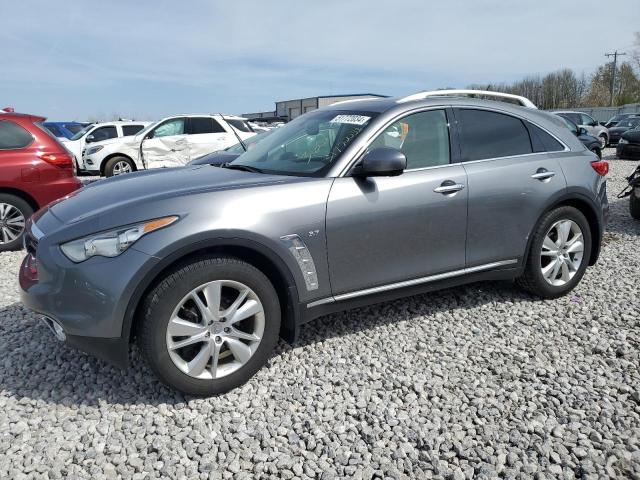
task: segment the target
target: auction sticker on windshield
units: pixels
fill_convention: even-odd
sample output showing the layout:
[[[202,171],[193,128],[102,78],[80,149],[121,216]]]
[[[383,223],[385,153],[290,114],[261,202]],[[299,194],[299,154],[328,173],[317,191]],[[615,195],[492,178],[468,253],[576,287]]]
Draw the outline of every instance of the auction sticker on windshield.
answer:
[[[362,115],[347,115],[341,114],[343,115],[338,115],[331,120],[330,119],[330,123],[342,123],[358,125],[364,125],[369,121],[371,117]]]

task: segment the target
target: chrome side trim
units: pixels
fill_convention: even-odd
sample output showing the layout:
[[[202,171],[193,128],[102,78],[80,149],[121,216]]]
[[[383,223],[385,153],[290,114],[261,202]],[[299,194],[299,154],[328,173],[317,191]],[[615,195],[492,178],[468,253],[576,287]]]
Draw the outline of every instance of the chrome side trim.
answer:
[[[434,275],[414,279],[370,288],[347,293],[324,298],[307,304],[307,308],[311,308],[320,305],[372,294],[431,282],[435,281],[464,275],[508,265],[516,264],[518,259],[510,259],[490,263],[468,268],[461,269]]]
[[[301,273],[304,279],[306,288],[309,292],[318,289],[319,287],[317,272],[313,258],[308,248],[298,234],[291,234],[280,237],[280,239],[287,247],[291,254],[298,264]]]

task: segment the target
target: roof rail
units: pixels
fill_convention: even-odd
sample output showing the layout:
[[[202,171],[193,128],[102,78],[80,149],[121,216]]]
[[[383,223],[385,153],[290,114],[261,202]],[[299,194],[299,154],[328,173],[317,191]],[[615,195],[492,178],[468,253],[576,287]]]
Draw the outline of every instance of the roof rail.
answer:
[[[523,107],[537,109],[536,105],[527,98],[522,96],[494,91],[490,91],[467,89],[450,89],[448,90],[424,91],[404,97],[398,100],[398,103],[402,103],[417,100],[421,100],[429,97],[446,96],[467,96],[476,95],[486,97],[495,97],[495,99],[508,99],[513,100]]]

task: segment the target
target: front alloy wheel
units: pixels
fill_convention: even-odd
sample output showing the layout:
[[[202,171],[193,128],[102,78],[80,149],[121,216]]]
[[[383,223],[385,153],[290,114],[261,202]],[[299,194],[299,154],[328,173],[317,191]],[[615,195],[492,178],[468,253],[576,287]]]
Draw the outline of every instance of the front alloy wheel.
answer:
[[[246,382],[266,363],[278,339],[280,330],[280,307],[278,295],[268,278],[254,266],[235,257],[214,256],[205,258],[193,259],[162,278],[146,297],[137,326],[137,341],[147,362],[162,382],[186,394],[202,396],[224,393]]]
[[[239,369],[248,362],[258,348],[264,332],[265,322],[264,310],[258,297],[252,289],[242,283],[230,280],[217,280],[197,287],[187,294],[174,309],[168,324],[166,336],[167,348],[174,365],[189,376],[201,379],[214,379],[226,376]]]

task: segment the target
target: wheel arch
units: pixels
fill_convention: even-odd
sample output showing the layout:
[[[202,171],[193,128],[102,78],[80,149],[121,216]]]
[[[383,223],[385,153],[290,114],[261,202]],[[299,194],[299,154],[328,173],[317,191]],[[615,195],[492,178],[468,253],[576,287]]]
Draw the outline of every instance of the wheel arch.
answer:
[[[128,302],[123,321],[121,336],[123,340],[131,341],[135,335],[137,323],[141,317],[140,310],[146,295],[163,278],[169,273],[198,258],[204,258],[216,255],[227,255],[236,257],[249,263],[263,272],[272,283],[277,292],[281,307],[282,317],[280,336],[290,343],[296,341],[300,316],[297,289],[293,275],[282,259],[269,248],[255,241],[236,238],[219,238],[196,243],[180,249],[165,257],[152,269],[145,276],[138,284]]]
[[[122,157],[127,159],[131,161],[133,166],[134,172],[135,170],[136,172],[137,168],[135,161],[131,158],[131,156],[121,153],[113,153],[108,155],[101,161],[100,168],[100,176],[104,176],[105,175],[105,171],[106,163],[111,159],[115,157]]]
[[[592,201],[587,197],[577,193],[572,193],[557,199],[545,208],[538,217],[537,226],[541,218],[550,211],[563,206],[570,206],[580,211],[586,218],[590,228],[592,236],[592,248],[588,265],[591,266],[595,264],[599,256],[601,248],[601,241],[604,229],[600,217],[597,212],[597,208]],[[533,235],[529,235],[525,259],[527,258],[531,247],[531,243]]]
[[[20,198],[29,204],[35,213],[40,207],[38,203],[35,198],[30,195],[22,190],[9,187],[0,187],[0,194],[6,194],[13,195]]]

